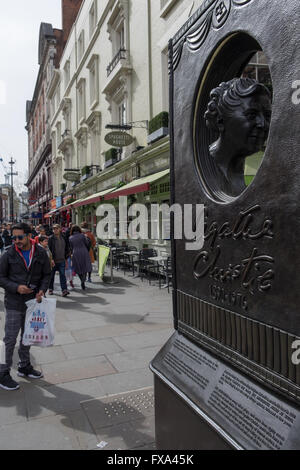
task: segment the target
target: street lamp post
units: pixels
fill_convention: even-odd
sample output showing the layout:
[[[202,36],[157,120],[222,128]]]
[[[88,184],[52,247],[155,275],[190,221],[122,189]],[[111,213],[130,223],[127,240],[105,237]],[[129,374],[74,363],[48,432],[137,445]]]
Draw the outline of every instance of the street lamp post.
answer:
[[[9,164],[11,167],[10,175],[11,177],[11,222],[14,223],[14,197],[13,190],[14,192],[13,185],[13,176],[17,176],[18,174],[16,171],[14,174],[13,169],[13,165],[17,162],[12,159],[12,156]]]

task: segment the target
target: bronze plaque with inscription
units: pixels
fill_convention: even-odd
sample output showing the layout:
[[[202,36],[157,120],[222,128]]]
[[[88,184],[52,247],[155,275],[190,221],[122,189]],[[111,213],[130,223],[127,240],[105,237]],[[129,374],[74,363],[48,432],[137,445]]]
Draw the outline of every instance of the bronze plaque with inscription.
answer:
[[[204,244],[200,250],[186,250],[186,240],[172,240],[174,280],[174,321],[177,332],[205,352],[234,368],[296,407],[300,405],[300,365],[292,359],[300,337],[300,294],[299,283],[300,261],[300,139],[297,125],[300,121],[300,105],[294,98],[300,67],[299,28],[300,12],[297,0],[206,0],[169,43],[170,88],[171,176],[172,204],[203,204],[205,208]],[[227,403],[228,415],[225,420],[230,428],[232,412],[236,421],[242,419],[244,405],[238,410],[231,400],[228,386],[241,396],[248,382],[242,385],[226,373],[206,404],[217,410]],[[265,448],[288,448],[286,433],[290,414],[277,407],[275,399],[273,410],[279,423],[283,419],[282,430],[265,441]],[[169,352],[164,361],[178,370],[188,367],[188,356],[179,360],[177,353]],[[259,392],[253,391],[253,427],[265,435],[256,413],[261,404]],[[250,182],[244,169],[256,155],[261,155],[262,162]],[[269,81],[262,75],[259,61],[252,67],[254,57],[263,57],[269,68]],[[199,392],[206,387],[200,365],[193,373]],[[239,441],[244,448],[257,448],[255,443],[246,441],[251,424]]]

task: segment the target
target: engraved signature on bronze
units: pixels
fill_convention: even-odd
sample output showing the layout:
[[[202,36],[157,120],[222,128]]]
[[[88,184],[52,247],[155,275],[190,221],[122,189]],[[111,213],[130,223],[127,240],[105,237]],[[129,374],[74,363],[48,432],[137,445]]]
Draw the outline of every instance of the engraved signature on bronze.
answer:
[[[220,286],[214,285],[210,285],[209,290],[210,296],[213,300],[218,301],[222,303],[231,307],[238,306],[244,310],[248,309],[247,297],[239,292],[233,291],[229,291]]]
[[[256,290],[263,293],[269,290],[272,286],[272,281],[274,278],[274,258],[264,253],[260,253],[258,248],[254,247],[248,256],[236,263],[231,263],[225,267],[218,266],[218,262],[221,254],[221,248],[220,244],[216,244],[217,240],[228,238],[235,240],[258,240],[264,238],[273,238],[274,234],[272,230],[273,224],[271,218],[266,218],[259,229],[253,228],[254,217],[253,213],[260,210],[260,206],[256,205],[244,211],[241,211],[233,224],[226,222],[221,225],[214,221],[211,225],[205,227],[204,240],[210,242],[207,250],[202,250],[196,257],[193,268],[193,275],[198,280],[207,276],[211,277],[215,281],[219,282],[223,284],[239,280],[242,288],[254,295]],[[271,266],[266,268],[266,264]]]

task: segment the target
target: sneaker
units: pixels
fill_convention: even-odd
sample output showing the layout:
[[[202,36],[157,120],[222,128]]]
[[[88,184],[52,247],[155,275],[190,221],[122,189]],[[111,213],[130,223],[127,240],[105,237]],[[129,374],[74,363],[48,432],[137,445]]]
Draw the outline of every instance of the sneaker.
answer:
[[[48,292],[49,295],[53,295],[53,290],[51,289],[49,289]]]
[[[65,297],[70,294],[70,292],[66,290],[65,289],[62,293],[62,296]]]
[[[39,379],[43,377],[43,373],[34,369],[32,365],[28,365],[28,366],[21,368],[19,366],[17,375],[21,377],[26,377],[24,376],[34,379]]]
[[[16,390],[20,388],[19,384],[13,380],[9,372],[8,371],[3,373],[0,376],[0,388],[10,391]]]

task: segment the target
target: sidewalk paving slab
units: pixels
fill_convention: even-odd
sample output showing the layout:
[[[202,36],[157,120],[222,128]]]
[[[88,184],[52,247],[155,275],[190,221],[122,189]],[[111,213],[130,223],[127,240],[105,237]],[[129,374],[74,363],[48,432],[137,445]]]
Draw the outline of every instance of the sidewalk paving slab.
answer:
[[[57,301],[55,346],[47,349],[31,348],[32,362],[34,367],[43,371],[45,377],[40,380],[33,380],[17,377],[16,371],[18,356],[16,346],[12,375],[20,384],[21,389],[14,392],[0,391],[0,449],[92,449],[101,450],[96,446],[102,441],[108,442],[104,449],[154,449],[154,415],[145,416],[138,411],[134,414],[133,419],[111,426],[103,426],[103,420],[87,411],[86,405],[95,402],[97,409],[101,400],[114,400],[116,395],[132,393],[132,391],[153,387],[153,375],[149,368],[149,363],[173,332],[172,305],[172,296],[167,291],[119,272],[116,278],[118,283],[113,285],[105,284],[93,273],[93,284],[87,284],[87,290],[82,292],[77,278],[75,278],[75,290],[70,289],[69,297],[62,298],[56,277],[55,294]],[[0,292],[0,339],[3,338],[4,319],[3,306],[3,294]]]

